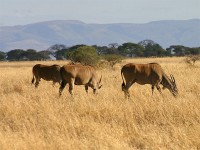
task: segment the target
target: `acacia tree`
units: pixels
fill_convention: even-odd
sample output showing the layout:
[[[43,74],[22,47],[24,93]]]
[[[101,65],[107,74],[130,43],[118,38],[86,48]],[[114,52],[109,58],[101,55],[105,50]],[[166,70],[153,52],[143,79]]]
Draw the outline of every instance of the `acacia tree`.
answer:
[[[138,43],[138,44],[144,47],[145,48],[144,55],[145,56],[147,57],[152,56],[163,56],[167,55],[167,51],[162,48],[159,44],[151,40],[144,40]]]
[[[63,60],[64,59],[64,55],[67,48],[68,50],[67,46],[66,46],[63,44],[55,44],[51,46],[46,50],[49,51],[50,54],[48,55],[51,55],[55,57],[57,61],[58,60]]]
[[[118,43],[110,43],[108,46],[107,51],[106,49],[106,54],[118,54],[119,53],[118,50],[118,45],[119,47]]]
[[[118,43],[111,43],[107,45],[109,46],[107,47],[112,48],[117,48],[119,46]]]
[[[68,47],[63,44],[56,44],[51,46],[46,50],[51,51],[55,51],[65,49]]]
[[[148,45],[156,45],[157,43],[152,40],[148,39],[138,42],[138,44],[144,47],[146,47]]]
[[[143,56],[144,50],[145,50],[144,47],[138,44],[133,43],[129,42],[127,43],[125,43],[118,47],[118,49],[119,53],[125,56],[127,55],[132,57],[134,56],[138,57]]]

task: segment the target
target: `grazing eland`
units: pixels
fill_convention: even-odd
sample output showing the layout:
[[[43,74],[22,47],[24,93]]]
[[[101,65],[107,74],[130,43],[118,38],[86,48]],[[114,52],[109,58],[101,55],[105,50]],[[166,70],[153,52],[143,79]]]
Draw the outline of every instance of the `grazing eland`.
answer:
[[[53,84],[54,86],[57,81],[60,85],[61,81],[60,70],[60,66],[58,65],[53,65],[49,66],[40,64],[36,64],[33,68],[32,70],[33,74],[32,84],[34,84],[35,78],[36,80],[35,85],[36,89],[39,85],[40,80],[41,78],[47,81],[53,81]]]
[[[90,66],[86,66],[79,64],[70,64],[68,65],[63,65],[65,66],[61,67],[60,72],[62,80],[61,85],[59,89],[60,96],[67,83],[69,84],[69,91],[72,96],[73,94],[74,85],[85,85],[85,89],[88,94],[88,87],[91,87],[93,90],[94,95],[97,91],[99,89],[102,87],[101,82],[102,75],[98,81],[98,76],[94,67]]]
[[[161,84],[163,85],[163,89],[167,88],[173,95],[175,98],[178,94],[178,88],[177,88],[175,79],[173,75],[170,75],[170,79],[163,71],[162,81]]]
[[[166,75],[160,65],[156,63],[142,64],[138,64],[130,63],[125,65],[124,65],[121,70],[121,74],[123,82],[122,85],[122,91],[124,91],[126,97],[130,97],[129,91],[128,91],[131,86],[135,83],[137,83],[141,85],[148,84],[150,84],[152,88],[152,96],[153,94],[154,88],[155,86],[160,93],[161,93],[160,83],[161,84],[163,85],[163,89],[166,88],[175,96],[178,94],[178,89],[177,89],[175,80],[173,76],[174,75],[170,75],[171,79]]]

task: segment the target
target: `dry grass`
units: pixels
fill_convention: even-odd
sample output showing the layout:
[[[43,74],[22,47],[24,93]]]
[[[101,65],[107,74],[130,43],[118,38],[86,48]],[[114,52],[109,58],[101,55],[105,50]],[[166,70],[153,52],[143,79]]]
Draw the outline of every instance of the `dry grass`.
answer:
[[[0,149],[12,150],[15,149],[93,149],[181,149],[200,149],[200,63],[198,62],[194,67],[190,67],[184,63],[183,58],[150,58],[146,59],[132,59],[126,60],[121,64],[117,64],[113,70],[103,69],[98,72],[103,75],[103,86],[98,95],[93,95],[91,90],[86,94],[83,86],[75,86],[74,97],[71,97],[66,87],[61,98],[59,98],[58,93],[59,84],[53,87],[51,82],[42,81],[37,90],[31,84],[32,74],[31,70],[33,65],[39,62],[22,62],[0,63]],[[168,90],[164,90],[162,95],[157,91],[151,96],[151,87],[148,85],[143,86],[135,84],[130,91],[132,96],[130,100],[125,99],[121,89],[122,80],[120,74],[121,66],[128,62],[144,63],[153,62],[159,62],[168,75],[172,73],[176,79],[180,94],[178,98],[174,98]],[[40,62],[44,64],[58,64],[62,65],[68,62]]]

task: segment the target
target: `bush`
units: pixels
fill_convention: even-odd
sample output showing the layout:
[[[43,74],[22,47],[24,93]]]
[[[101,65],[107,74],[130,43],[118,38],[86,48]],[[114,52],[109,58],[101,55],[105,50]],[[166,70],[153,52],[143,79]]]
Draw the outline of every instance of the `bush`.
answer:
[[[70,59],[74,62],[78,62],[85,65],[89,65],[96,66],[97,64],[100,60],[100,59],[97,53],[95,48],[90,46],[83,46],[81,47],[80,47],[74,51],[72,53],[70,57]]]
[[[195,62],[200,60],[200,55],[190,55],[186,57],[185,60],[186,63],[194,65],[195,63]]]
[[[122,61],[123,57],[121,55],[111,54],[107,54],[109,55],[104,55],[103,58],[105,60],[109,63],[109,67],[110,66],[113,68],[116,63],[120,63]]]

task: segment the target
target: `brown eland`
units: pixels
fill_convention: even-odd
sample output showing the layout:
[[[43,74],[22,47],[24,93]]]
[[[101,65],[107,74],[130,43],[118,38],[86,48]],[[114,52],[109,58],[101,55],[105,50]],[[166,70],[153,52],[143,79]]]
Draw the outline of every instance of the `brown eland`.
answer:
[[[60,72],[62,80],[61,85],[59,90],[60,96],[62,92],[66,85],[67,84],[69,84],[69,91],[72,96],[73,94],[74,85],[85,85],[85,89],[88,94],[88,87],[91,87],[93,90],[94,95],[97,91],[99,89],[103,86],[101,85],[101,79],[102,77],[99,79],[95,69],[91,66],[86,66],[79,64],[69,64],[71,65],[66,65],[62,67],[61,66]]]
[[[32,70],[33,74],[32,84],[34,84],[35,78],[36,80],[35,85],[36,89],[39,85],[39,81],[40,83],[41,78],[47,81],[53,81],[53,85],[55,85],[55,83],[59,83],[60,85],[61,81],[60,71],[60,67],[59,65],[55,65],[47,66],[49,65],[36,64],[33,68]]]
[[[166,88],[175,96],[178,94],[178,90],[176,84],[175,79],[172,74],[170,79],[164,72],[160,65],[156,63],[142,64],[137,64],[131,63],[124,65],[121,70],[121,74],[123,82],[122,85],[122,91],[124,91],[126,97],[130,97],[129,91],[128,91],[131,86],[135,83],[137,83],[141,85],[150,84],[152,88],[152,96],[153,94],[154,88],[155,86],[160,93],[161,93],[160,83],[161,84],[163,85],[163,89]]]

